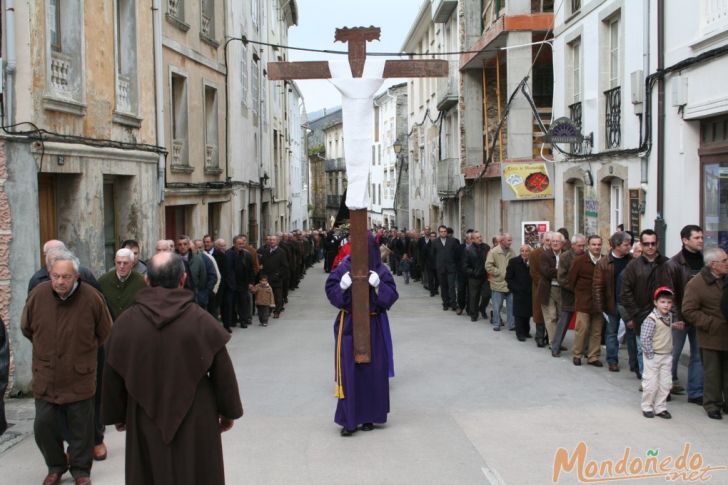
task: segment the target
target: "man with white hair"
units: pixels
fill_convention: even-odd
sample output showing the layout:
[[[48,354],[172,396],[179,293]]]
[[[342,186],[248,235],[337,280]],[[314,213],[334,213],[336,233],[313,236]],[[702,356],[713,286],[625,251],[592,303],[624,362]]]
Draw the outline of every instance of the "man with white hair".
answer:
[[[681,310],[685,320],[695,326],[700,349],[704,373],[703,406],[710,419],[722,419],[721,410],[728,414],[728,321],[721,311],[721,298],[726,282],[725,278],[728,273],[728,256],[723,249],[716,247],[705,249],[703,254],[704,268],[686,284]]]
[[[133,303],[136,292],[140,289],[145,287],[144,277],[139,273],[132,270],[135,264],[134,253],[129,248],[121,248],[116,252],[115,259],[115,268],[101,276],[98,281],[106,301],[113,320],[114,320],[127,308]]]
[[[551,244],[549,249],[545,249],[539,260],[539,270],[540,276],[537,297],[541,305],[547,336],[551,341],[555,338],[557,322],[562,310],[561,305],[561,291],[557,276],[558,276],[558,270],[564,239],[562,234],[558,232],[551,232]],[[538,325],[535,339],[538,346],[543,347],[546,345],[547,339],[543,334],[544,327]]]
[[[79,280],[79,260],[69,250],[55,248],[49,269],[50,281],[41,283],[31,292],[22,314],[21,325],[22,333],[33,343],[32,388],[35,399],[35,416],[34,431],[35,439],[48,467],[48,473],[43,483],[47,485],[58,485],[61,481],[61,477],[69,467],[77,485],[89,485],[94,437],[94,395],[96,388],[97,350],[107,339],[111,330],[111,319],[102,295],[89,285]],[[64,435],[69,444],[67,458],[63,445]]]
[[[52,263],[53,257],[49,257],[49,253],[51,253],[55,250],[66,250],[66,246],[61,240],[48,240],[43,247],[43,267],[36,272],[31,278],[28,284],[28,294],[39,284],[50,279],[49,274],[49,268]],[[89,284],[100,291],[100,288],[96,279],[91,271],[87,267],[80,266],[79,270],[80,280]]]

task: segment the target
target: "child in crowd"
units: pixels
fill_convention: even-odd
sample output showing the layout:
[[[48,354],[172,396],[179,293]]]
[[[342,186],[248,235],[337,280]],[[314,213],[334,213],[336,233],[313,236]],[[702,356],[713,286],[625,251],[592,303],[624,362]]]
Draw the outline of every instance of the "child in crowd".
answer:
[[[672,386],[672,327],[681,330],[685,325],[681,322],[673,322],[672,314],[673,298],[674,292],[670,287],[663,286],[656,289],[653,295],[654,308],[652,312],[646,317],[641,326],[640,340],[642,347],[644,362],[642,381],[643,392],[641,405],[644,417],[649,418],[660,417],[664,419],[670,419],[671,415],[667,410],[666,401]]]
[[[275,308],[275,302],[272,287],[269,285],[267,276],[264,274],[259,274],[259,283],[252,288],[251,291],[255,296],[255,303],[261,327],[262,326],[267,326],[270,313],[272,308]]]
[[[412,260],[409,254],[405,253],[402,257],[400,262],[399,269],[402,274],[404,278],[405,284],[409,284],[410,276],[411,272]]]

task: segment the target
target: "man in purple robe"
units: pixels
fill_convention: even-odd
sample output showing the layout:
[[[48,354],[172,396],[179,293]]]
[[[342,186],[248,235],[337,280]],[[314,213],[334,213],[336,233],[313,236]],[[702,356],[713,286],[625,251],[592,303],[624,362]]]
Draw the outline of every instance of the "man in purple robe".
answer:
[[[326,283],[326,293],[330,302],[340,310],[334,324],[334,334],[336,345],[336,395],[338,399],[334,422],[342,426],[341,436],[350,436],[358,429],[359,424],[364,432],[374,429],[374,423],[386,423],[389,408],[389,387],[388,378],[394,376],[392,342],[388,319],[386,313],[398,298],[395,282],[390,272],[381,262],[380,253],[373,236],[369,235],[368,247],[369,263],[371,347],[371,362],[362,364],[355,363],[353,342],[351,274],[351,256],[345,257],[336,269],[331,272]]]

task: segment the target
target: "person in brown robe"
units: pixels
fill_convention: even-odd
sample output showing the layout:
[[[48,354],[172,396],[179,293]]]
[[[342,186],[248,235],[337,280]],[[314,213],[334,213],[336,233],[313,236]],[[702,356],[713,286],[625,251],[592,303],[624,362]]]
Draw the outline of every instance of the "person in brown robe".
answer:
[[[233,366],[225,346],[230,336],[209,313],[195,304],[194,294],[184,287],[186,274],[179,255],[164,252],[156,254],[150,261],[146,278],[149,287],[138,291],[133,305],[116,320],[108,343],[102,402],[102,415],[105,423],[126,431],[126,483],[151,485],[224,484],[224,470],[221,439],[221,433],[231,428],[234,420],[242,416],[243,411]]]

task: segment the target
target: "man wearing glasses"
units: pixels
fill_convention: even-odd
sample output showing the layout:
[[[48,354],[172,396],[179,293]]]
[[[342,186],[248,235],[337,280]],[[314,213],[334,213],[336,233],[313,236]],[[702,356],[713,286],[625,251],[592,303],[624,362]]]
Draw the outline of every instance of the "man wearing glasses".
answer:
[[[632,259],[622,273],[621,296],[621,306],[626,328],[632,330],[639,336],[641,324],[647,315],[651,312],[653,307],[652,294],[660,286],[672,286],[671,268],[668,263],[669,259],[659,253],[657,246],[658,238],[654,230],[646,229],[641,232],[639,237],[643,252],[641,256]],[[641,351],[638,358],[639,368],[636,376],[641,379],[642,369]]]

